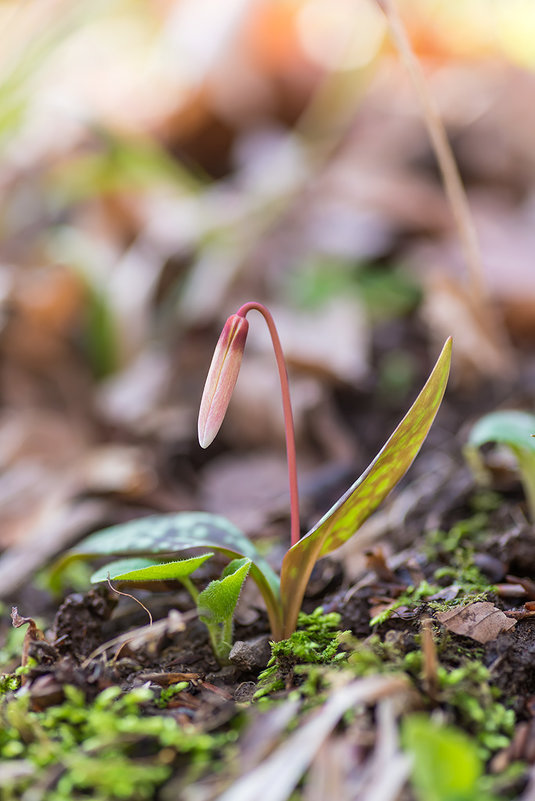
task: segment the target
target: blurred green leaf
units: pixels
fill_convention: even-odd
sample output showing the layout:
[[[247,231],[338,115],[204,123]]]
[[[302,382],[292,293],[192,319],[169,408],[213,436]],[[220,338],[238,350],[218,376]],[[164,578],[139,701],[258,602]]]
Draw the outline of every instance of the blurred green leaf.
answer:
[[[89,361],[95,377],[101,379],[115,372],[119,366],[119,355],[118,332],[115,317],[106,292],[97,286],[87,282],[88,293],[85,311],[84,343]]]
[[[50,175],[56,192],[63,196],[63,203],[71,203],[95,196],[120,191],[139,191],[162,185],[173,186],[189,193],[201,191],[202,185],[200,178],[194,174],[165,151],[157,142],[141,137],[125,137],[106,129],[91,125],[95,138],[94,150],[89,153],[79,153],[55,166]]]
[[[404,720],[402,730],[402,740],[404,747],[413,757],[412,772],[412,779],[415,792],[419,801],[496,801],[479,789],[478,784],[483,771],[483,765],[477,753],[476,743],[454,727],[440,725],[423,715],[413,715]]]
[[[508,446],[514,454],[517,461],[532,520],[535,521],[535,437],[535,415],[527,412],[515,410],[502,410],[485,415],[471,429],[465,454],[476,475],[486,483],[485,478],[484,463],[476,450],[487,443],[499,443]]]
[[[535,453],[535,438],[531,435],[535,435],[535,414],[516,410],[504,410],[488,414],[481,418],[472,428],[469,435],[469,443],[478,447],[490,442],[503,443],[512,447],[521,448]]]

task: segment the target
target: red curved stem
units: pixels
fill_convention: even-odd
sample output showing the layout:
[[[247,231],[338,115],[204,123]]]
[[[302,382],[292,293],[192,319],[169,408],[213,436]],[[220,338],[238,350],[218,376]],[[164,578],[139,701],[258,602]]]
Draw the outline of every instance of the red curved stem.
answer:
[[[262,314],[267,324],[271,337],[277,363],[280,383],[284,417],[288,469],[290,496],[291,520],[291,546],[295,545],[300,538],[299,503],[294,424],[290,396],[287,370],[282,348],[274,320],[270,312],[263,304],[256,302],[247,302],[237,311],[237,315],[245,317],[249,311],[256,310]]]

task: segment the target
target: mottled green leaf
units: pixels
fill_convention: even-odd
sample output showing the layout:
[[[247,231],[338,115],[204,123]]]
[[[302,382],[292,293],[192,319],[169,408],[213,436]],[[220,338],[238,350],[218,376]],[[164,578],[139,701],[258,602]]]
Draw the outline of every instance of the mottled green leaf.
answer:
[[[175,581],[189,576],[207,560],[212,557],[214,553],[206,553],[197,557],[176,561],[163,563],[159,561],[141,557],[121,559],[101,567],[91,577],[91,582],[96,583],[109,580],[122,580],[132,582],[161,581]]]
[[[334,550],[352,537],[363,523],[404,475],[421,447],[440,405],[448,379],[451,356],[451,338],[446,342],[434,368],[424,387],[408,412],[379,453],[365,471],[329,511],[321,519],[312,530],[288,551],[283,562],[281,574],[281,594],[284,624],[284,637],[289,636],[294,631],[306,584],[316,561]]]
[[[477,449],[488,443],[499,443],[508,446],[515,455],[520,472],[530,511],[531,519],[535,522],[535,437],[535,415],[527,412],[515,410],[501,410],[484,416],[474,425],[470,432],[468,445],[465,454],[477,477],[484,475],[483,462],[478,456]]]
[[[251,560],[251,576],[257,584],[265,601],[273,632],[280,632],[279,580],[267,562],[240,530],[223,517],[201,512],[182,512],[184,513],[150,516],[108,528],[91,535],[69,552],[62,562],[81,557],[88,558],[107,555],[124,556],[165,554],[171,556],[192,548],[206,548],[221,552],[230,558],[245,557]]]

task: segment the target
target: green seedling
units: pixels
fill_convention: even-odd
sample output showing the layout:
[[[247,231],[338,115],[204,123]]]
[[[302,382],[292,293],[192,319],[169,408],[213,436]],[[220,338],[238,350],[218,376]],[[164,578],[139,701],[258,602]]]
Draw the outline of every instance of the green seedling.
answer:
[[[134,587],[154,587],[156,583],[180,582],[187,589],[197,606],[200,619],[207,627],[214,653],[221,664],[226,663],[232,646],[232,621],[235,608],[244,582],[251,566],[251,560],[247,558],[233,560],[224,570],[221,579],[212,581],[200,594],[189,576],[214,554],[210,552],[200,556],[182,560],[162,563],[161,561],[145,558],[130,558],[119,560],[102,567],[93,574],[91,581],[95,583],[113,579],[122,583],[127,583]]]
[[[527,501],[531,519],[535,522],[535,440],[532,435],[535,430],[535,414],[514,410],[503,410],[486,415],[477,422],[470,431],[468,443],[465,449],[465,455],[477,478],[484,484],[489,484],[489,477],[479,450],[484,444],[497,443],[505,445],[512,451],[516,459]]]
[[[207,626],[213,650],[216,656],[220,662],[226,662],[232,646],[232,618],[243,585],[251,567],[251,560],[247,558],[234,560],[226,567],[220,580],[214,580],[198,595],[197,604],[201,621]]]
[[[291,546],[284,557],[280,579],[246,536],[224,518],[210,514],[193,512],[149,517],[110,528],[92,535],[64,557],[63,562],[76,558],[108,555],[128,557],[145,555],[170,558],[187,549],[202,548],[221,552],[231,559],[248,559],[251,578],[256,582],[264,599],[274,640],[286,639],[294,632],[309,577],[317,560],[333,551],[350,539],[406,472],[421,447],[440,405],[448,378],[451,356],[451,337],[446,343],[425,385],[406,415],[370,465],[347,491],[305,536],[300,539],[300,529],[294,429],[286,368],[278,334],[271,313],[260,303],[247,303],[228,319],[218,342],[206,382],[199,414],[199,438],[201,446],[207,447],[216,435],[224,417],[240,367],[248,329],[247,313],[255,309],[263,315],[271,334],[280,378],[285,424],[291,504]]]

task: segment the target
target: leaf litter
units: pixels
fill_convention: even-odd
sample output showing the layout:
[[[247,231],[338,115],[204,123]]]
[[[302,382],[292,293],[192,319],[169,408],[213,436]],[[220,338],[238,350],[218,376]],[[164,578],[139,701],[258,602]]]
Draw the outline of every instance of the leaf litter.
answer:
[[[468,754],[471,766],[455,789],[467,798],[530,798],[533,790],[533,655],[532,618],[533,534],[515,472],[483,492],[460,462],[464,425],[506,403],[533,408],[533,286],[527,263],[533,158],[526,125],[511,124],[516,114],[529,115],[532,75],[522,69],[478,63],[466,73],[451,57],[448,24],[424,46],[443,59],[439,70],[425,63],[467,181],[493,298],[515,343],[522,377],[505,376],[501,346],[492,340],[465,285],[451,246],[450,217],[405,78],[384,61],[358,101],[344,92],[339,72],[325,76],[344,97],[344,135],[335,109],[323,115],[321,148],[308,118],[293,131],[304,97],[321,77],[291,38],[270,38],[272,29],[294,31],[272,8],[253,11],[228,52],[222,44],[217,76],[203,59],[195,87],[181,105],[176,92],[139,91],[148,103],[112,102],[84,86],[101,131],[66,118],[51,130],[35,104],[33,85],[19,84],[28,115],[1,117],[2,133],[20,125],[5,154],[2,309],[2,546],[0,592],[45,634],[22,642],[6,614],[0,624],[3,692],[0,777],[14,798],[31,785],[44,797],[218,798],[269,775],[278,796],[317,800],[336,787],[336,797],[375,801],[400,798],[446,799],[451,789],[437,772],[410,776],[409,754],[424,769],[442,753]],[[253,293],[284,308],[293,378],[301,386],[298,427],[313,488],[303,508],[308,530],[373,456],[430,367],[430,354],[456,318],[456,379],[427,445],[406,480],[360,531],[358,543],[319,562],[311,579],[297,647],[276,657],[274,675],[282,686],[253,701],[269,656],[267,619],[249,581],[234,629],[239,646],[231,665],[220,668],[186,592],[138,595],[155,617],[151,627],[137,604],[104,588],[87,592],[89,573],[74,565],[53,581],[44,566],[92,531],[163,511],[214,510],[221,495],[266,557],[279,567],[289,511],[273,469],[274,503],[240,502],[209,482],[210,471],[237,465],[232,480],[248,494],[243,455],[257,448],[259,492],[272,474],[261,465],[281,438],[280,418],[271,401],[277,390],[259,361],[257,401],[244,397],[213,456],[199,453],[193,440],[194,412],[214,335],[236,299]],[[60,107],[94,56],[80,20],[73,30],[51,28],[57,52],[43,42],[33,69],[49,62]],[[162,5],[149,27],[136,16],[137,42],[116,36],[109,59],[111,97],[121,97],[126,84],[112,79],[116,62],[132,64],[128,86],[170,11]],[[396,273],[419,285],[423,250],[439,277],[422,283],[427,313],[414,296],[379,313],[361,263],[383,282],[378,296],[385,298]],[[356,310],[332,332],[304,341],[300,321],[328,320],[333,308]],[[318,638],[327,624],[311,614],[317,605],[340,618],[328,661],[318,658]],[[264,170],[251,134],[266,134],[273,164],[293,153],[288,171]],[[234,60],[248,34],[257,44],[242,57],[255,65],[253,85]],[[161,86],[175,86],[174,59],[161,58],[155,68]],[[235,104],[222,76],[240,77],[242,103]],[[257,132],[239,115],[264,103]],[[64,41],[71,45],[72,70],[59,69]],[[104,31],[108,12],[83,6]],[[399,728],[399,721],[424,710],[424,719]],[[418,15],[407,11],[418,50]],[[220,564],[202,574],[204,583],[221,575]],[[15,43],[29,34],[15,19]],[[504,784],[481,784],[485,770]],[[175,157],[199,164],[202,178]],[[506,771],[520,760],[516,778]],[[401,300],[399,283],[389,295]]]

